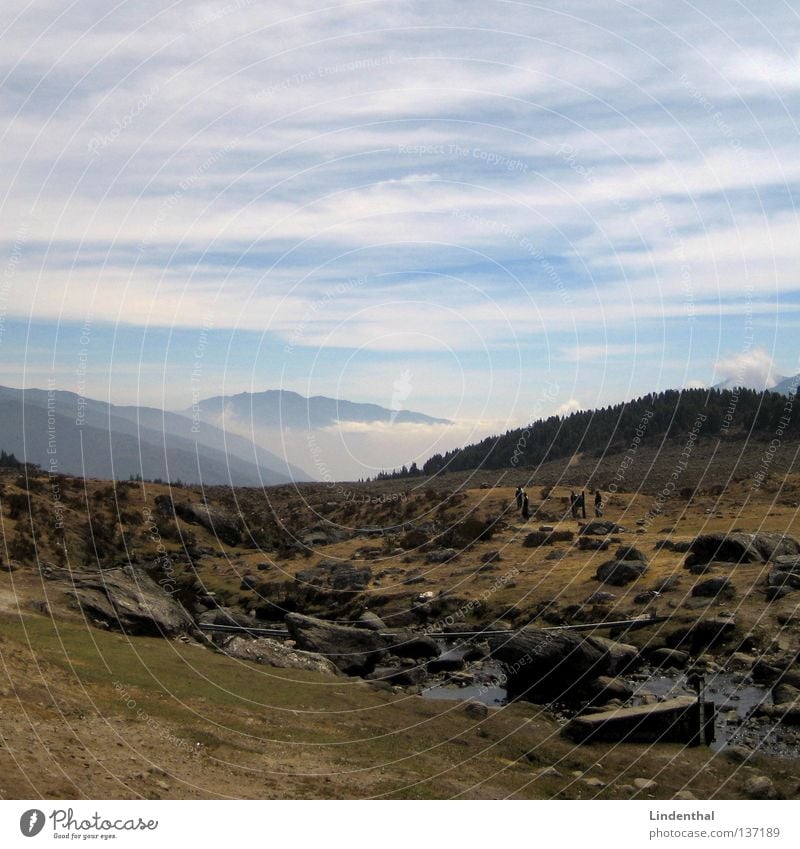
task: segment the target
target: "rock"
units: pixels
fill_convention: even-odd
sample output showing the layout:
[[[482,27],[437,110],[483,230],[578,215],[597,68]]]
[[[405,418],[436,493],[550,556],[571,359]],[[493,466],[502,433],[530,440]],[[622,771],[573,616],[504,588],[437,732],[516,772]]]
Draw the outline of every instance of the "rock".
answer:
[[[648,659],[653,666],[660,668],[666,668],[673,667],[677,669],[681,669],[685,668],[691,656],[686,652],[675,649],[665,648],[658,648],[648,653]]]
[[[754,775],[747,779],[744,785],[744,792],[747,797],[751,799],[761,799],[759,800],[774,799],[777,797],[777,791],[771,779],[766,776],[760,775]]]
[[[295,578],[296,582],[315,587],[323,587],[340,592],[358,592],[367,588],[372,579],[372,571],[370,567],[365,565],[355,566],[348,562],[329,560],[322,560],[316,567],[299,571]]]
[[[696,697],[687,695],[648,705],[644,705],[575,716],[562,730],[563,735],[577,742],[626,742],[633,743],[676,742],[691,745],[713,741],[713,719],[712,706],[705,707],[702,737],[700,728],[699,707]]]
[[[690,801],[697,800],[697,798],[691,791],[687,790],[681,790],[677,791],[673,798],[677,800],[681,800]]]
[[[579,532],[580,536],[591,535],[608,535],[614,533],[619,533],[624,532],[624,528],[611,521],[590,521],[581,528]]]
[[[639,549],[630,545],[622,545],[617,550],[614,556],[616,560],[627,561],[637,561],[649,565],[649,561],[646,555]]]
[[[338,668],[321,654],[295,650],[276,640],[265,638],[254,638],[238,635],[234,635],[227,638],[221,645],[222,650],[231,657],[251,661],[276,668],[301,669],[333,675],[339,674]]]
[[[612,700],[617,700],[621,703],[626,701],[632,697],[634,691],[630,684],[620,678],[607,676],[600,676],[591,683],[587,689],[593,690],[586,704],[597,705],[603,704]]]
[[[387,631],[387,627],[381,618],[371,611],[368,610],[363,612],[355,623],[355,626],[378,632],[383,632]]]
[[[427,678],[425,670],[420,667],[379,666],[372,672],[366,675],[366,679],[370,681],[384,681],[390,684],[401,686],[414,686],[423,682]]]
[[[566,701],[576,698],[599,675],[607,674],[610,664],[606,653],[590,640],[572,632],[550,632],[529,628],[511,634],[492,636],[489,640],[491,655],[501,662],[506,673],[509,698],[519,697],[539,703],[560,700]]]
[[[488,706],[482,703],[475,701],[468,701],[464,707],[465,714],[472,719],[481,720],[488,717]]]
[[[615,594],[607,591],[595,591],[586,598],[584,602],[586,604],[608,604],[614,601],[616,598]]]
[[[524,547],[529,547],[551,546],[557,542],[571,542],[574,538],[574,532],[567,530],[563,530],[559,531],[555,530],[546,531],[540,530],[527,534],[522,543]]]
[[[800,543],[786,535],[771,533],[761,533],[751,534],[740,532],[726,533],[710,533],[698,535],[692,543],[686,562],[707,563],[714,561],[737,564],[742,563],[758,563],[767,561],[780,556],[800,554]]]
[[[557,549],[553,549],[548,552],[544,559],[547,561],[557,561],[561,560],[566,556],[566,552]]]
[[[0,555],[0,570],[9,573],[16,572],[21,568],[21,564],[13,561],[7,561],[2,557]]]
[[[426,562],[430,564],[437,564],[449,562],[457,556],[456,550],[452,548],[444,548],[429,552],[426,556]]]
[[[371,672],[386,653],[387,641],[376,632],[368,629],[346,626],[290,612],[286,617],[286,623],[291,636],[300,649],[321,654],[332,661],[340,670],[348,674],[361,675]]]
[[[767,581],[769,587],[774,588],[778,588],[786,590],[791,589],[800,589],[800,557],[796,556],[778,556],[774,562],[774,566],[768,576]]]
[[[88,618],[101,623],[105,626],[131,635],[160,636],[171,637],[192,630],[195,626],[188,612],[144,572],[125,565],[125,567],[85,573],[70,570],[64,578],[64,588]],[[52,573],[58,581],[61,571]]]
[[[671,551],[678,553],[689,553],[693,540],[675,540],[667,539],[657,541],[654,545],[655,550],[661,549]]]
[[[742,764],[748,761],[753,756],[753,751],[739,744],[735,745],[729,746],[724,749],[725,756],[734,763],[738,764]]]
[[[655,584],[652,588],[653,591],[662,594],[676,589],[680,585],[680,580],[678,576],[673,574],[666,577]]]
[[[645,778],[635,778],[632,783],[637,790],[642,791],[652,789],[656,787],[656,782],[653,780]]]
[[[634,670],[642,664],[642,658],[636,646],[623,643],[603,637],[594,635],[588,638],[592,644],[605,653],[605,661],[606,675],[617,676]]]
[[[241,541],[241,529],[238,518],[218,508],[211,508],[206,503],[174,502],[168,494],[163,494],[155,497],[156,510],[159,514],[168,518],[173,516],[178,517],[190,524],[200,525],[210,532],[220,541],[231,546],[237,546]]]
[[[665,641],[669,647],[675,648],[686,646],[692,653],[697,654],[699,650],[715,646],[732,636],[736,628],[736,623],[733,616],[721,616],[702,618],[691,624],[677,629],[666,636]]]
[[[248,628],[254,627],[253,620],[246,614],[226,608],[220,607],[214,610],[204,612],[197,617],[200,624],[223,625],[234,626]]]
[[[497,562],[501,561],[501,556],[499,551],[495,550],[483,554],[480,559],[480,562],[485,564]]]
[[[419,660],[438,657],[440,653],[439,645],[433,637],[425,634],[420,634],[410,631],[393,632],[389,638],[389,643],[392,653],[399,657]]]
[[[800,702],[800,690],[788,683],[780,682],[773,687],[772,692],[773,701],[775,705],[786,706]]]
[[[647,590],[637,594],[634,598],[634,603],[644,605],[650,604],[656,599],[660,598],[661,594],[654,590]]]
[[[714,598],[718,597],[727,598],[732,598],[735,594],[735,590],[729,578],[722,576],[718,576],[710,578],[699,583],[694,586],[691,591],[692,596],[697,597],[709,597]]]
[[[588,537],[580,536],[578,542],[578,546],[579,550],[597,550],[604,551],[609,548],[609,540],[605,539],[595,539]]]
[[[622,561],[614,560],[609,560],[597,568],[596,579],[601,582],[615,586],[623,586],[634,581],[647,572],[648,566],[644,562],[626,560]]]

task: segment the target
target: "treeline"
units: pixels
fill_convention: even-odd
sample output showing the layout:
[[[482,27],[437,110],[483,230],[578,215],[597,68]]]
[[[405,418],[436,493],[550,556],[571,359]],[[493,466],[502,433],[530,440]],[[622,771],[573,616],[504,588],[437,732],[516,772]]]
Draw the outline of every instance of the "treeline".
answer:
[[[670,390],[592,411],[576,412],[564,417],[554,416],[459,449],[432,456],[419,470],[416,466],[381,474],[379,478],[407,477],[416,474],[432,475],[442,472],[514,467],[529,468],[578,453],[587,453],[599,456],[627,451],[636,439],[647,442],[686,438],[694,429],[698,440],[746,435],[768,439],[800,436],[800,410],[795,410],[795,398],[775,393],[750,390],[689,389],[681,391]]]

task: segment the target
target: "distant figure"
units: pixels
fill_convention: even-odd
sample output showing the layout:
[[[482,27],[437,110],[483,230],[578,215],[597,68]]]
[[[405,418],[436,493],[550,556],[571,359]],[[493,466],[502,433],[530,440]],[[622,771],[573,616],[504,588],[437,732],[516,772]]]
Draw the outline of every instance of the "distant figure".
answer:
[[[578,506],[580,507],[583,519],[586,519],[586,506],[585,491],[582,491],[578,499]]]
[[[578,509],[578,497],[574,491],[571,491],[569,498],[570,498],[570,506],[573,519],[578,519],[577,513]]]
[[[529,507],[529,499],[527,493],[523,491],[522,496],[522,518],[526,520],[530,518]]]
[[[523,499],[524,494],[522,488],[518,486],[515,495],[517,507],[518,511],[522,509]]]
[[[603,513],[603,502],[601,490],[597,490],[595,494],[594,506],[595,512],[595,517],[598,518],[602,517]]]

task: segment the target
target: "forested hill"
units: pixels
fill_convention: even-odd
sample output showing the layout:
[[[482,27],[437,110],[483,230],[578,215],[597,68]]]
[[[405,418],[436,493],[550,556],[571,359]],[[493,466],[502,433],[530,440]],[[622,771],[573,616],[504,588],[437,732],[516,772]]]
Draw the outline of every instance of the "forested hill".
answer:
[[[441,471],[465,471],[474,469],[529,468],[544,462],[587,452],[596,456],[626,451],[639,441],[650,443],[667,439],[697,440],[751,436],[757,439],[800,438],[800,409],[795,409],[794,396],[743,389],[729,390],[690,389],[681,391],[671,390],[593,411],[577,412],[565,417],[554,416],[459,449],[432,456],[418,472],[416,466],[380,476],[389,477],[419,474],[431,475]]]

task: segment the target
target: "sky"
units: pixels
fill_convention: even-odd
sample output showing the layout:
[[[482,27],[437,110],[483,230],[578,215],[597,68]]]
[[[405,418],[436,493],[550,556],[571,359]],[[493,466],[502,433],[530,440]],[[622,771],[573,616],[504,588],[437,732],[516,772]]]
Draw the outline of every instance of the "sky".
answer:
[[[482,0],[323,2],[113,2],[39,0],[15,5],[0,34],[0,167],[0,384],[15,386],[55,385],[99,398],[180,409],[205,396],[282,388],[392,406],[396,382],[404,383],[403,406],[457,422],[452,441],[506,429],[545,415],[608,405],[657,390],[711,384],[743,374],[763,381],[800,371],[796,339],[800,310],[797,222],[800,9],[791,2],[562,0],[540,3]]]

